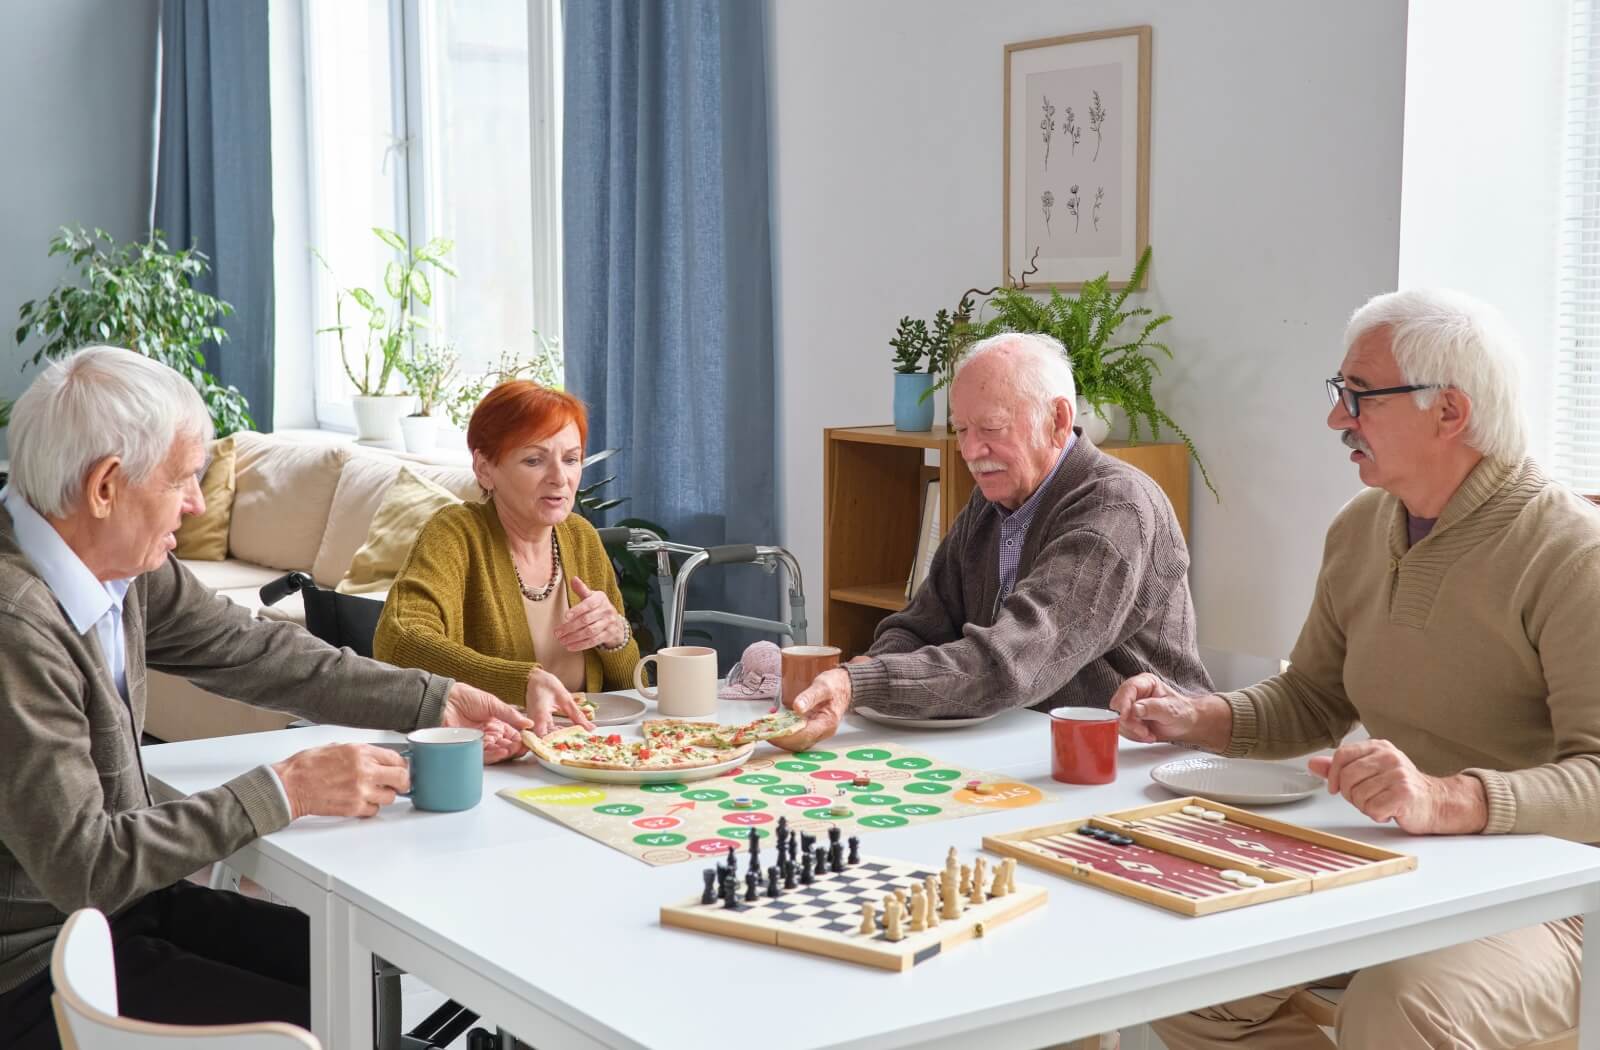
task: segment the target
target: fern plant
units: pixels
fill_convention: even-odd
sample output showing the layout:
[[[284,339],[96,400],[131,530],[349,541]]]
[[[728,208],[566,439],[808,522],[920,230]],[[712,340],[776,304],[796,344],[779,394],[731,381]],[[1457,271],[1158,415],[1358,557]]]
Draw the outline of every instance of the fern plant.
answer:
[[[1046,300],[1018,287],[998,288],[984,306],[993,315],[964,327],[960,351],[982,339],[1005,332],[1042,333],[1056,338],[1065,348],[1078,390],[1099,418],[1107,420],[1106,406],[1120,406],[1127,416],[1130,440],[1159,440],[1165,427],[1175,433],[1188,449],[1214,498],[1218,494],[1191,438],[1154,399],[1153,381],[1160,372],[1159,354],[1171,359],[1170,347],[1152,338],[1172,318],[1146,307],[1128,305],[1129,294],[1142,283],[1151,261],[1151,249],[1145,248],[1124,289],[1110,290],[1108,273],[1087,281],[1075,297],[1053,289]]]

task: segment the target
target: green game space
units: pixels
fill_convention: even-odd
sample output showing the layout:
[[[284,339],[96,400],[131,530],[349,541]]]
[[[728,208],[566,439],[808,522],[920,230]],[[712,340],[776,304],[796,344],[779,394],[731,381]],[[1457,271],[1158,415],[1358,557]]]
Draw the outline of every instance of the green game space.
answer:
[[[782,781],[780,777],[769,774],[745,774],[735,778],[736,783],[756,786],[776,784]]]
[[[803,761],[821,763],[831,761],[837,757],[836,753],[828,751],[818,750],[797,752],[794,757]]]
[[[644,812],[644,808],[638,805],[626,803],[612,803],[593,807],[595,812],[611,816],[633,816]]]
[[[704,801],[708,802],[721,800],[729,798],[729,792],[714,789],[697,789],[683,793],[683,799],[699,802]]]
[[[893,814],[875,813],[861,818],[859,822],[864,826],[876,829],[888,829],[906,825],[910,821],[906,817]]]
[[[681,792],[687,789],[685,784],[673,782],[674,783],[649,784],[640,786],[640,790],[648,793],[661,794]]]
[[[847,752],[846,757],[854,761],[863,762],[878,762],[891,758],[892,752],[886,750],[874,748],[860,748]]]

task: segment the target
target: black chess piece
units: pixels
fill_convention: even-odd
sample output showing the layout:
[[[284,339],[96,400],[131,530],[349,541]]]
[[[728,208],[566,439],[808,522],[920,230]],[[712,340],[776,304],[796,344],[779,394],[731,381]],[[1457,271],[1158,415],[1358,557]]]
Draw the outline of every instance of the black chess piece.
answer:
[[[855,836],[851,836],[848,840],[849,848],[847,863],[852,866],[860,864],[860,857],[859,852],[860,842],[859,838]]]
[[[727,868],[737,876],[738,867],[736,847],[730,845],[726,851]]]
[[[700,904],[707,905],[714,903],[717,899],[716,884],[716,869],[703,869],[704,888]]]
[[[767,897],[774,898],[780,896],[779,871],[778,867],[774,865],[768,869],[767,876]]]
[[[783,864],[784,888],[788,890],[792,890],[796,888],[796,868],[792,860],[786,860]]]
[[[745,902],[754,902],[759,900],[758,885],[758,877],[756,871],[750,871],[745,878],[746,887]]]
[[[829,827],[828,834],[830,846],[835,846],[840,843],[841,835],[841,829],[836,825]]]
[[[721,884],[721,896],[724,909],[739,909],[739,904],[735,881],[732,876],[725,874]]]
[[[812,884],[814,880],[812,870],[812,855],[809,851],[802,855],[802,861],[799,879],[802,884],[808,886]]]
[[[829,849],[830,870],[834,873],[842,873],[845,869],[843,847],[836,842]]]
[[[816,837],[809,833],[801,832],[801,844],[802,852],[811,852],[815,846]]]
[[[819,874],[826,872],[829,868],[826,848],[820,845],[815,848],[815,857],[813,865],[814,870]]]
[[[748,831],[747,838],[751,855],[754,856],[759,853],[759,836],[756,828],[752,827]]]
[[[776,825],[775,836],[780,845],[784,842],[788,835],[787,816],[780,816]]]

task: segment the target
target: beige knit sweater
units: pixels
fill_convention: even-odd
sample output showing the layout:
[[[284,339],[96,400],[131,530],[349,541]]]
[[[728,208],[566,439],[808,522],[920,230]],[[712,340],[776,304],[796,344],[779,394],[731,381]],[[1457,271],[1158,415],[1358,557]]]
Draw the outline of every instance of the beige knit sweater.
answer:
[[[1408,550],[1406,509],[1396,496],[1370,489],[1349,502],[1329,529],[1311,611],[1293,650],[1288,672],[1227,697],[1233,712],[1233,736],[1227,754],[1265,758],[1295,756],[1335,745],[1358,720],[1374,738],[1389,739],[1429,775],[1466,773],[1482,780],[1488,800],[1488,833],[1542,833],[1585,842],[1600,841],[1600,510],[1548,478],[1531,459],[1514,464],[1483,460],[1454,493],[1430,534]]]

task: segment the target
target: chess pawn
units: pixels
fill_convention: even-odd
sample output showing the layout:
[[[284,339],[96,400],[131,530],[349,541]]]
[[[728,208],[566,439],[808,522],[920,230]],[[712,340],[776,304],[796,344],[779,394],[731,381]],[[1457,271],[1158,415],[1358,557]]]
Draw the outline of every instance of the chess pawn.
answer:
[[[892,891],[902,909],[909,914],[908,907],[908,901],[905,888],[897,886]]]
[[[858,932],[863,935],[871,935],[877,933],[877,926],[873,904],[869,900],[862,903],[862,921]]]
[[[885,912],[885,939],[891,942],[897,942],[904,939],[904,932],[902,928],[902,909],[898,898],[890,895],[887,900]]]
[[[966,897],[970,895],[971,891],[971,867],[968,865],[961,865],[960,870],[958,891],[962,897]]]
[[[925,881],[925,897],[927,901],[927,920],[930,928],[937,925],[939,921],[939,909],[938,902],[940,898],[940,882],[937,876],[929,875]]]
[[[1006,862],[1002,861],[995,869],[989,893],[991,897],[1003,897],[1009,892],[1006,886],[1006,879],[1007,873]]]
[[[986,871],[986,861],[980,857],[975,860],[971,880],[969,902],[975,906],[986,903],[987,897],[985,890],[984,882]]]
[[[911,932],[921,932],[927,928],[927,899],[924,894],[922,886],[919,884],[913,887],[910,898]]]

